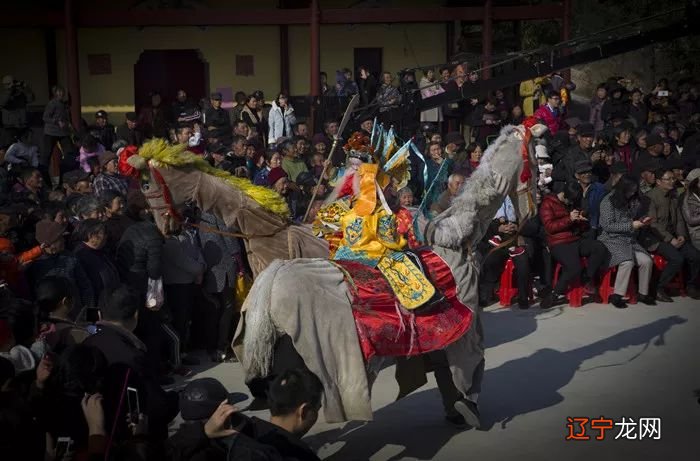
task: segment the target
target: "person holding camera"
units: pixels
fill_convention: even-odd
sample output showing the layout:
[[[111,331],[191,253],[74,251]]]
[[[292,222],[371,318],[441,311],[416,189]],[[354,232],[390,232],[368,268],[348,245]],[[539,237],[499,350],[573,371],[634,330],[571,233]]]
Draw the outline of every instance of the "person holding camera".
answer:
[[[546,195],[543,199],[540,209],[540,215],[546,234],[547,245],[554,260],[560,264],[562,268],[560,276],[552,291],[542,298],[540,308],[547,309],[562,299],[570,284],[583,275],[580,257],[587,257],[587,262],[582,282],[588,295],[594,295],[597,291],[595,278],[607,259],[608,253],[604,245],[599,241],[581,237],[589,228],[588,219],[580,208],[583,192],[581,187],[576,181],[569,181],[556,194]]]
[[[5,75],[2,80],[2,88],[0,91],[0,107],[2,114],[3,140],[9,141],[8,144],[12,142],[19,131],[27,127],[26,106],[34,101],[35,95],[29,86],[23,81],[16,80],[10,75]]]

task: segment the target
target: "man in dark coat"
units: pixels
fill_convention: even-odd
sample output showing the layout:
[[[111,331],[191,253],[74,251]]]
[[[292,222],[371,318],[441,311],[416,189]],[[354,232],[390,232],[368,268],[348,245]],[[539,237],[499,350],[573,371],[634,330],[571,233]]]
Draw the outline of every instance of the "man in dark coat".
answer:
[[[129,145],[139,146],[143,143],[144,137],[138,125],[136,112],[127,112],[125,116],[125,123],[119,126],[116,131],[116,139],[125,141]],[[106,149],[110,149],[113,147],[105,145]]]
[[[148,279],[157,280],[162,277],[162,250],[164,243],[163,237],[156,225],[148,221],[140,221],[127,228],[117,246],[116,253],[116,262],[121,274],[121,278],[130,286],[138,301],[139,309],[138,327],[135,332],[138,337],[146,344],[150,363],[154,370],[162,370],[162,357],[169,340],[162,326],[162,315],[160,311],[148,309],[145,305]]]
[[[98,110],[95,115],[95,123],[88,128],[89,133],[93,135],[106,150],[111,150],[116,138],[115,127],[108,122],[108,116],[107,112],[103,110]]]
[[[210,106],[204,112],[204,117],[203,121],[208,132],[213,132],[224,133],[225,130],[228,135],[226,140],[222,140],[223,144],[231,140],[231,123],[229,114],[227,110],[222,109],[222,94],[217,92],[211,94],[210,101]]]
[[[590,161],[591,150],[594,137],[594,129],[592,124],[586,123],[578,126],[577,131],[577,144],[570,147],[566,154],[554,167],[552,174],[553,181],[561,186],[567,182],[576,180],[575,173],[576,163],[582,161]]]
[[[656,134],[651,134],[646,137],[647,146],[646,150],[640,152],[635,162],[636,167],[634,171],[638,174],[642,171],[639,169],[641,165],[657,165],[661,166],[664,160],[663,153],[663,138]]]
[[[110,365],[115,364],[122,364],[127,366],[141,378],[142,388],[137,390],[146,394],[138,401],[143,402],[148,420],[148,427],[150,435],[163,439],[167,436],[167,427],[169,423],[177,414],[177,394],[170,392],[166,393],[159,385],[155,370],[149,362],[147,355],[148,350],[146,346],[133,332],[137,325],[140,299],[128,285],[122,285],[106,293],[100,305],[103,320],[98,323],[98,332],[86,339],[84,343],[100,349]]]

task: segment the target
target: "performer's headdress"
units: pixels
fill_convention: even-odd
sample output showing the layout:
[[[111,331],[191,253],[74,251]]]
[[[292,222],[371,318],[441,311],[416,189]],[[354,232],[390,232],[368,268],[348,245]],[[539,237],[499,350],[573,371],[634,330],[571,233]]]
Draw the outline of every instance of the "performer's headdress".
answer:
[[[371,145],[369,137],[360,132],[354,132],[348,141],[343,147],[346,152],[348,158],[356,158],[366,163],[374,163],[374,147]]]

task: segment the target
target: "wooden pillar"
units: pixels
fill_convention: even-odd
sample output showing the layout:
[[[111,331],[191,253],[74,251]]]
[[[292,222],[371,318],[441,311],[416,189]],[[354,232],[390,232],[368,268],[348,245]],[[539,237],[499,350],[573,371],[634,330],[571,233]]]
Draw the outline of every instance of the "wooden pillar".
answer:
[[[316,109],[319,101],[320,93],[320,17],[319,4],[318,0],[311,0],[310,35],[310,94],[311,98],[310,115],[310,123],[311,133],[318,131],[315,122]]]
[[[571,30],[572,8],[572,0],[564,0],[563,5],[564,5],[563,14],[561,25],[561,41],[567,41],[571,40]],[[570,69],[566,69],[562,72],[562,76],[567,82],[570,81],[571,75]],[[565,48],[563,51],[564,54],[569,54],[571,49]]]
[[[51,91],[52,87],[58,83],[57,55],[56,42],[56,31],[52,28],[47,28],[43,30],[44,43],[46,59],[47,74],[46,83],[48,86],[48,91],[49,99],[53,98]]]
[[[290,87],[290,73],[289,50],[289,42],[288,25],[279,25],[280,51],[280,87],[281,91],[289,95]]]
[[[487,67],[491,65],[491,58],[493,50],[493,9],[492,0],[485,0],[482,33],[482,41],[483,67]],[[482,72],[481,79],[489,79],[491,76],[491,69],[486,69]]]
[[[65,0],[64,7],[65,35],[67,70],[68,93],[70,97],[71,117],[71,121],[75,130],[79,130],[81,126],[81,104],[80,83],[78,53],[77,31],[75,21],[75,14],[74,7],[76,2],[73,0]]]

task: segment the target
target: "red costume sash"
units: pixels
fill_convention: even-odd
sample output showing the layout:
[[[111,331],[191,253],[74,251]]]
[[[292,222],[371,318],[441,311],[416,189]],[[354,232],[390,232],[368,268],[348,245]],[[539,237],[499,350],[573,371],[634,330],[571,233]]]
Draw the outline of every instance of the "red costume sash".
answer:
[[[455,341],[465,334],[471,325],[473,315],[470,309],[458,300],[456,294],[456,284],[449,267],[438,255],[427,249],[416,250],[429,278],[438,292],[444,294],[444,299],[432,305],[423,307],[413,312],[399,307],[388,283],[378,270],[353,261],[334,261],[345,273],[353,294],[352,307],[360,344],[365,361],[374,356],[412,356],[442,349]]]

